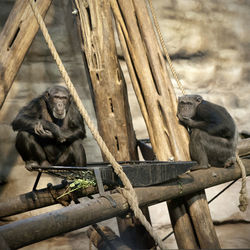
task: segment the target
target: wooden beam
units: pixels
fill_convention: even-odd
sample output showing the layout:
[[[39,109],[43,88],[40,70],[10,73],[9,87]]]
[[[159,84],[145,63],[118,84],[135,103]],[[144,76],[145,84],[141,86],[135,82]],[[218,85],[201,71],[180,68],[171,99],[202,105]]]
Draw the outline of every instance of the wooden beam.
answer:
[[[196,191],[200,191],[203,187],[203,189],[236,179],[241,177],[240,169],[237,167],[233,169],[212,168],[208,170],[192,172],[190,173],[181,175],[178,179],[178,181],[173,181],[168,185],[159,186],[143,188],[136,188],[137,192],[140,190],[140,196],[143,196],[143,193],[145,193],[145,200],[149,195],[154,200],[159,199],[159,202],[171,199],[176,199],[184,194],[194,193]],[[50,191],[46,188],[23,194],[16,197],[12,197],[0,202],[0,218],[24,212],[43,207],[51,205],[56,204],[55,199],[51,195]],[[75,196],[79,198],[84,196],[97,193],[98,191],[96,187],[90,187],[79,192]],[[52,189],[57,191],[58,196],[64,193],[64,185],[60,184],[52,187]],[[250,175],[250,159],[243,159],[243,163],[244,163],[246,167],[247,175]],[[181,185],[182,189],[180,192],[180,186]],[[174,203],[172,207],[175,207]]]
[[[169,212],[172,226],[175,234],[176,242],[178,242],[178,245],[179,249],[186,249],[186,246],[190,246],[191,245],[196,244],[195,249],[199,249],[199,245],[196,242],[195,236],[193,232],[193,226],[192,226],[190,218],[185,218],[190,216],[188,214],[186,211],[183,198],[182,199],[178,198],[180,199],[173,199],[167,203],[168,205]],[[182,237],[182,231],[186,232],[185,238]],[[180,222],[179,222],[181,219],[181,227],[179,226]]]
[[[38,30],[39,26],[30,7],[28,0],[16,0],[14,5],[4,26],[0,35],[0,108],[1,108],[18,71],[27,52]],[[44,17],[52,2],[52,0],[37,0],[36,3],[37,7],[40,12],[40,14]]]
[[[14,222],[0,227],[0,234],[11,249],[16,249],[57,235],[81,228],[106,219],[126,213],[129,211],[129,206],[125,198],[120,193],[116,193],[111,195],[117,205],[115,209],[107,199],[101,197],[57,210],[30,218]],[[207,187],[209,187],[233,180],[241,177],[241,172],[239,167],[229,169],[219,168],[211,168],[207,170],[198,170],[181,176],[178,181],[174,181],[164,186],[156,186],[148,188],[135,188],[140,206],[155,204],[159,202],[184,196],[202,190]],[[246,167],[247,175],[250,176],[250,159],[246,159],[242,161]]]
[[[49,188],[45,188],[37,190],[32,191],[18,196],[9,198],[6,200],[0,202],[0,218],[17,214],[25,212],[44,207],[60,203],[60,200],[57,201],[56,198],[64,194],[67,187],[63,184],[52,186]],[[98,187],[87,187],[89,188],[78,190],[74,195],[75,198],[86,197],[84,196],[92,195],[98,193]],[[71,201],[71,197],[66,195],[67,196],[63,196],[64,201],[65,200]],[[109,188],[105,185],[104,188],[106,190]]]
[[[145,1],[139,0],[111,0],[113,10],[116,22],[119,37],[132,82],[146,123],[150,138],[151,143],[158,160],[162,161],[171,159],[178,160],[189,160],[188,143],[188,134],[184,127],[180,126],[176,116],[177,106],[176,97],[170,80],[167,72],[166,65],[156,38],[154,30]],[[183,242],[177,242],[178,245],[188,249],[197,247],[198,243],[195,236],[195,228],[193,228],[193,237],[190,238],[190,241],[185,241],[191,232],[187,233],[184,225],[193,224],[190,220],[191,216],[181,216],[175,224],[175,232],[181,235],[177,239],[183,239]],[[211,221],[211,216],[209,212],[205,217]],[[213,226],[210,231],[214,231]],[[186,206],[182,206],[184,210]],[[217,238],[214,240],[217,242]]]
[[[210,214],[210,213],[204,189],[202,190],[193,195],[189,195],[185,197],[188,207],[190,216],[191,216],[193,224],[195,228],[196,235],[201,249],[217,249],[220,244],[215,231],[212,220],[208,220],[205,215]]]
[[[80,40],[82,51],[85,55],[90,75],[92,86],[92,90],[99,132],[108,147],[110,151],[117,161],[123,161],[138,160],[137,144],[130,111],[125,80],[118,61],[114,36],[114,31],[112,25],[112,21],[111,10],[109,1],[103,0],[97,0],[81,1],[75,0],[75,5],[78,10],[78,27]],[[130,227],[136,227],[135,219],[127,218],[117,218],[121,238],[123,239],[123,233]],[[141,230],[134,230],[139,233],[133,238],[141,238],[147,235],[150,240],[142,242],[137,248],[150,248],[154,246],[154,242],[146,230],[140,234]],[[105,156],[103,155],[104,161]],[[148,220],[150,220],[148,215]]]
[[[98,123],[98,129],[100,134],[117,161],[126,161],[138,159],[135,134],[133,128],[130,110],[129,106],[125,81],[119,64],[116,51],[110,6],[108,1],[100,0],[93,0],[84,2],[75,0],[79,12],[78,19],[80,35],[79,33],[82,51],[86,57],[91,80],[97,119]]]

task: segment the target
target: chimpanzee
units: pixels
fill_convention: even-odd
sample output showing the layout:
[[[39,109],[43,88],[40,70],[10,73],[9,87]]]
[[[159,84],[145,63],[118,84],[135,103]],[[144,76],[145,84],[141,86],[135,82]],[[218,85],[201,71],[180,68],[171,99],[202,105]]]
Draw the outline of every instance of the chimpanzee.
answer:
[[[182,124],[188,128],[190,133],[190,139],[189,146],[191,159],[198,162],[199,166],[194,166],[192,170],[207,168],[211,165],[214,166],[221,166],[228,167],[235,164],[236,158],[236,149],[238,136],[235,124],[231,116],[224,107],[214,104],[205,100],[199,95],[185,95],[178,98],[178,107],[177,116]]]
[[[21,109],[12,123],[12,127],[14,131],[18,131],[16,138],[16,148],[25,162],[27,170],[32,170],[33,166],[67,165],[76,166],[86,166],[86,156],[82,141],[86,136],[85,126],[82,118],[68,90],[62,86],[57,85],[48,89],[41,95],[33,100]]]

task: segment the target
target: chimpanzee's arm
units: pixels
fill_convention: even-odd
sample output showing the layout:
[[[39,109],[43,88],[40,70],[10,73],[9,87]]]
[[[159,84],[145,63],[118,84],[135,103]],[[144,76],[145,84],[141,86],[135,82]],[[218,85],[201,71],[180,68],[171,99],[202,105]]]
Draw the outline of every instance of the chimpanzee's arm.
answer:
[[[190,118],[188,119],[184,119],[182,122],[186,125],[191,128],[197,128],[201,130],[206,131],[208,134],[213,135],[225,137],[223,135],[223,131],[227,130],[223,123],[216,122],[201,121],[197,121]]]
[[[37,99],[34,99],[26,106],[21,109],[12,123],[12,127],[14,131],[18,130],[19,131],[28,131],[26,132],[34,133],[34,128],[37,123],[38,123],[41,113],[41,109],[40,102],[39,98],[35,98]]]
[[[227,139],[234,138],[236,131],[236,127],[232,117],[231,116],[225,108],[219,105],[211,103],[207,101],[205,101],[198,107],[197,112],[197,114],[202,117],[202,120],[206,121],[207,124],[206,124],[205,128],[200,128],[206,131],[211,135],[219,136]]]
[[[63,128],[62,127],[61,132],[63,136],[68,142],[72,142],[78,139],[83,139],[86,137],[86,133],[84,123],[80,113],[74,105],[75,104],[70,104],[73,105],[73,106],[69,108],[68,112],[68,116],[67,119],[69,119],[68,126],[68,128]]]
[[[61,137],[60,131],[58,126],[52,122],[43,119],[42,110],[42,106],[41,104],[43,101],[41,97],[40,97],[33,99],[30,103],[21,109],[14,120],[13,119],[12,126],[14,131],[26,131],[32,134],[35,134],[41,137],[48,137],[52,138],[54,137],[58,139],[56,140],[63,141],[65,140]],[[39,127],[40,126],[41,126],[40,133],[38,133]],[[46,132],[42,133],[43,130],[46,130]],[[50,132],[52,133],[48,133],[48,131]]]
[[[197,108],[196,112],[196,116],[192,119],[188,119],[185,123],[188,126],[192,128],[198,128],[206,132],[211,135],[218,136],[226,138],[233,138],[235,133],[235,125],[232,118],[225,108],[221,106],[205,101],[203,101]]]

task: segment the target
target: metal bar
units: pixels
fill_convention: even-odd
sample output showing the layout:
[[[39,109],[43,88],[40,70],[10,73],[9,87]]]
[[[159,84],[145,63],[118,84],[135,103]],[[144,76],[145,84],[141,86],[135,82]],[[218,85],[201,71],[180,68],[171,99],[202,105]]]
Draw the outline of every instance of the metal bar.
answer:
[[[103,195],[105,191],[104,192],[104,188],[101,176],[100,169],[96,168],[94,170],[95,175],[98,188],[100,195]]]
[[[210,203],[223,193],[225,191],[237,181],[239,179],[237,179],[233,181],[223,189],[221,191],[208,201],[208,205]]]
[[[35,191],[39,182],[42,172],[40,171],[39,171],[37,176],[32,190]]]

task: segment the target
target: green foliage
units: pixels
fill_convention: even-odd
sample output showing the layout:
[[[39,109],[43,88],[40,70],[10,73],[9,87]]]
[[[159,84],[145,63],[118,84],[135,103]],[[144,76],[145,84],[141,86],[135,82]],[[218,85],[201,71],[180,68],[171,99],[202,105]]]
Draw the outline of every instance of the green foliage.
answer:
[[[81,176],[82,176],[81,180],[80,178],[76,179],[72,182],[61,196],[57,197],[57,199],[59,199],[66,195],[75,191],[79,189],[85,189],[89,187],[93,187],[96,186],[96,181],[93,172],[89,170],[85,171],[82,171]]]

